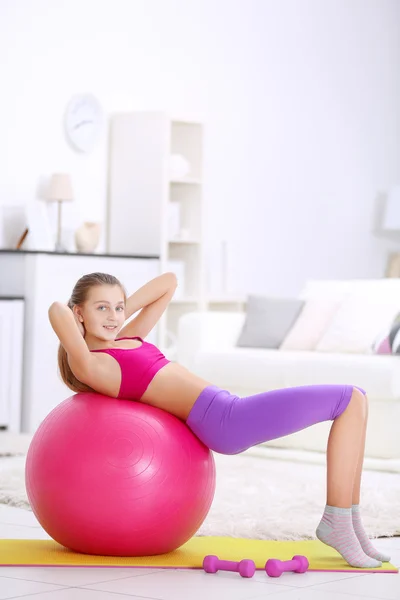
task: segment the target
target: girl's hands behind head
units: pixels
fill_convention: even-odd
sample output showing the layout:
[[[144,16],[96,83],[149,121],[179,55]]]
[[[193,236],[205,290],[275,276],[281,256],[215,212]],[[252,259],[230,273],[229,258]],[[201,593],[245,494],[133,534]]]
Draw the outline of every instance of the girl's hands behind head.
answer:
[[[79,320],[78,316],[74,313],[75,320],[78,326],[80,332],[83,338],[84,336],[85,338],[85,329],[83,323]]]
[[[75,321],[82,336],[83,337],[85,337],[85,329],[83,324],[79,319],[79,317],[70,301],[68,302],[68,306],[71,310],[74,316],[75,320]]]

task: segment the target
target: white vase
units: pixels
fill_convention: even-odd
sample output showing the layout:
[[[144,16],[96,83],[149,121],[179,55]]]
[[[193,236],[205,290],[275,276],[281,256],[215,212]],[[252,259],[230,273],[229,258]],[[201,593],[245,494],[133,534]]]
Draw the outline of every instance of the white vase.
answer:
[[[183,156],[179,154],[172,154],[170,157],[170,175],[171,179],[183,179],[189,175],[191,169],[190,162]]]
[[[77,230],[75,233],[75,241],[76,247],[78,252],[83,253],[92,253],[96,248],[99,242],[100,236],[100,230],[101,228],[100,223],[90,222],[84,222]]]

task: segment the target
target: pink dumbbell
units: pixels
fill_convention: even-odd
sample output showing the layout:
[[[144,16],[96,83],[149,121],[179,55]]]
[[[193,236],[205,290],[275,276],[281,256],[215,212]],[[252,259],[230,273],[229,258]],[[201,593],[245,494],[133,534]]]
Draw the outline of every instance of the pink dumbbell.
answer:
[[[308,569],[309,565],[309,560],[304,556],[300,555],[296,555],[289,561],[283,561],[276,559],[270,559],[266,562],[265,566],[265,570],[267,574],[271,577],[279,577],[283,572],[292,571],[299,573],[304,573]]]
[[[254,574],[256,569],[254,561],[247,559],[241,560],[240,562],[236,562],[221,560],[219,560],[217,556],[209,555],[204,558],[203,563],[203,568],[205,572],[210,573],[215,573],[219,570],[228,571],[238,572],[243,577],[251,578]]]

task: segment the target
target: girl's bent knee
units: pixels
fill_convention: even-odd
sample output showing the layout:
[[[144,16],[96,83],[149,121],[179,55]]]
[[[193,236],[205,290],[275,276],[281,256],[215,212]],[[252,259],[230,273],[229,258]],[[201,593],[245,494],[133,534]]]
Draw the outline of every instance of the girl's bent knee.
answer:
[[[352,395],[351,398],[357,398],[360,403],[364,404],[368,401],[367,400],[366,392],[360,388],[356,387],[353,387]]]
[[[353,387],[353,389],[349,404],[355,407],[364,414],[366,409],[368,400],[366,394],[358,388],[357,387]]]
[[[353,390],[355,389],[360,391],[365,397],[366,395],[366,391],[362,388],[358,386],[353,386]]]

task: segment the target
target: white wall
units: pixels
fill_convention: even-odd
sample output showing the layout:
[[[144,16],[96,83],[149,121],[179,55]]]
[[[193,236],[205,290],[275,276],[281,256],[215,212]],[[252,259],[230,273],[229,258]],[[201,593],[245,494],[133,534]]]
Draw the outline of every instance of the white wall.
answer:
[[[270,290],[290,291],[301,286],[304,277],[378,277],[383,275],[389,247],[399,250],[399,243],[391,243],[374,234],[374,217],[379,195],[400,180],[400,3],[395,0],[306,0],[281,2],[259,2],[260,15],[253,35],[258,37],[263,58],[263,93],[255,97],[252,114],[252,130],[257,132],[258,141],[252,171],[259,176],[250,180],[253,194],[261,198],[257,214],[242,215],[244,230],[254,227],[255,236],[264,236],[265,254],[259,256],[255,270],[250,267],[249,281],[253,280],[253,272],[262,271]],[[242,270],[242,282],[247,280]]]
[[[58,170],[72,172],[78,201],[65,210],[65,224],[72,228],[82,219],[105,220],[107,149],[106,135],[92,155],[82,156],[69,148],[63,137],[62,118],[70,95],[90,91],[98,97],[107,113],[124,110],[157,109],[198,116],[207,123],[205,158],[209,253],[216,266],[220,239],[227,239],[230,265],[229,290],[294,294],[307,277],[382,277],[388,248],[400,246],[372,234],[376,195],[400,180],[400,2],[389,0],[187,0],[0,0],[0,205],[23,204],[34,199],[40,179]]]

